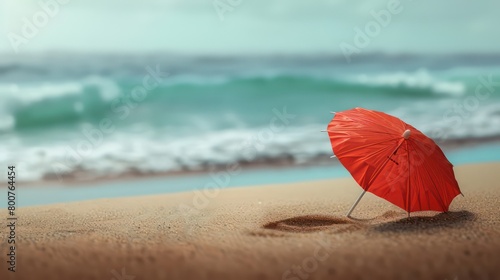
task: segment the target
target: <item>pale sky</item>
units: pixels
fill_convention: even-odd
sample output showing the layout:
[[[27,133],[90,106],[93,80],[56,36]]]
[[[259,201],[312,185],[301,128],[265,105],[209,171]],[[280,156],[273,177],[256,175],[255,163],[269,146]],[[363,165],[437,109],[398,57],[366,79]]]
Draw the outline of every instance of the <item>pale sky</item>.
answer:
[[[358,1],[338,0],[167,0],[64,0],[68,4],[58,4],[56,12],[49,16],[38,3],[58,3],[53,0],[0,0],[0,52],[14,54],[12,39],[21,53],[52,51],[105,52],[119,53],[170,52],[193,54],[288,54],[341,53],[340,43],[344,42],[354,46],[355,28],[363,29],[374,20],[372,13],[387,9],[387,4],[394,0],[362,0]],[[396,52],[427,53],[450,53],[466,52],[470,53],[499,52],[500,1],[430,0],[401,0],[399,5],[400,13],[391,14],[390,21],[378,31],[362,49],[363,52],[380,51],[391,53]],[[38,14],[37,21],[48,19],[40,29],[35,25],[35,32],[24,34]],[[213,4],[218,2],[221,7],[229,7],[222,21]]]

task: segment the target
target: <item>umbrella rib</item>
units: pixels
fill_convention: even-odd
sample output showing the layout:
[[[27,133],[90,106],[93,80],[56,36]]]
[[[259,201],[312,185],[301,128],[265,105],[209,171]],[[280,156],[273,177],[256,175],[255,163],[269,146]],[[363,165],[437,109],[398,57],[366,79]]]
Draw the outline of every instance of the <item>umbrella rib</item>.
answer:
[[[406,204],[408,211],[408,217],[410,216],[411,210],[411,203],[410,198],[411,200],[410,193],[410,187],[411,169],[410,158],[409,156],[410,152],[409,148],[408,141],[405,141],[407,150],[408,171],[407,190],[407,200]]]
[[[381,131],[379,130],[370,130],[370,132],[380,134],[390,135],[394,135],[394,133]],[[350,128],[352,127],[341,127],[342,129],[342,131],[359,131],[360,128],[358,127]],[[339,127],[333,127],[334,130],[329,130],[330,127],[327,127],[327,132],[334,132],[335,129]]]
[[[428,169],[424,168],[421,168],[424,170],[427,177],[432,183],[432,191],[430,191],[431,194],[436,200],[441,205],[442,209],[446,209],[445,204],[439,194],[439,192],[436,187],[436,182],[435,184],[434,178],[430,173],[429,175]],[[436,195],[435,191],[437,191],[438,194]],[[418,149],[418,146],[417,147]]]
[[[347,217],[350,217],[350,215],[363,196],[368,190],[372,183],[381,172],[386,165],[390,159],[390,155],[381,166],[376,170],[376,174],[371,177],[367,187],[362,190],[364,190],[357,200],[353,205],[347,214]],[[402,145],[403,141],[401,141],[401,142],[392,153],[393,153]]]
[[[382,125],[378,122],[370,119],[360,118],[361,119],[355,118],[350,118],[351,121],[359,123],[368,123],[372,125],[374,125],[378,127],[382,127],[387,128],[387,126],[384,126]],[[403,128],[406,127],[406,124],[401,120],[395,117],[385,114],[383,115],[385,115],[395,119],[399,120]],[[396,127],[396,126],[389,122],[388,125],[391,125],[392,127]],[[376,113],[377,117],[379,116]]]
[[[362,145],[356,146],[353,148],[342,152],[345,153],[349,153],[357,150],[366,148],[372,146],[387,142],[392,141],[398,138],[396,138],[396,137],[394,138],[385,140],[385,141],[378,142]],[[334,154],[336,154],[338,158],[339,154],[338,153],[334,151]]]
[[[432,174],[431,176],[426,168],[425,170],[428,177],[432,183],[433,191],[434,189],[437,193],[437,195],[436,196],[435,192],[431,192],[431,193],[434,197],[440,204],[442,208],[442,209],[446,209],[445,204],[442,199],[441,194],[440,196],[439,191],[437,188],[436,182],[435,184]]]
[[[368,185],[365,190],[366,191],[368,191],[368,189],[376,178],[377,178],[380,173],[387,164],[390,159],[390,155],[384,162],[375,172],[375,173],[370,179],[368,183]],[[391,155],[403,144],[403,140],[402,142],[398,144],[398,145],[391,154]]]

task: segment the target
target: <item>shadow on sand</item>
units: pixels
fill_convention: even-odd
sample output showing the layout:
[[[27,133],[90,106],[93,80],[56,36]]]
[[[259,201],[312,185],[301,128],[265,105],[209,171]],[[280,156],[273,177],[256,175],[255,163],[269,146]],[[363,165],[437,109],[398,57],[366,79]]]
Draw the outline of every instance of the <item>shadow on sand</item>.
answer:
[[[461,226],[468,222],[474,221],[476,217],[474,213],[467,211],[458,211],[456,212],[448,212],[442,213],[429,217],[411,217],[389,222],[376,225],[372,227],[372,230],[378,232],[410,232],[435,229],[446,227],[446,228]]]
[[[277,221],[266,223],[262,228],[290,232],[306,232],[326,230],[333,229],[344,229],[348,226],[355,223],[347,218],[330,216],[310,215],[303,216],[299,216]]]

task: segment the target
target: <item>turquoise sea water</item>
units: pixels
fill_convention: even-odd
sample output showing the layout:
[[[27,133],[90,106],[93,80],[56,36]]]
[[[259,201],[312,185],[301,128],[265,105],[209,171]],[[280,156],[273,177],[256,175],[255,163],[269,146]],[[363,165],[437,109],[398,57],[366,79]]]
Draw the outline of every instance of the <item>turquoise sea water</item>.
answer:
[[[359,106],[383,111],[401,118],[436,139],[480,139],[500,136],[500,56],[445,55],[441,56],[394,55],[390,56],[379,54],[361,56],[354,63],[348,64],[343,57],[325,56],[287,57],[185,57],[169,55],[127,56],[49,54],[7,58],[0,62],[0,166],[16,165],[20,171],[19,181],[34,181],[61,176],[67,178],[118,176],[123,173],[148,174],[189,171],[207,171],[213,166],[221,166],[231,163],[274,163],[279,162],[315,164],[316,159],[332,155],[326,134],[320,133],[331,119],[330,111],[340,111]]]
[[[20,207],[104,198],[108,198],[181,192],[202,189],[209,183],[222,182],[224,188],[230,187],[251,186],[267,184],[300,182],[305,181],[349,177],[349,173],[340,165],[334,166],[322,166],[299,168],[288,168],[284,169],[278,168],[250,170],[242,170],[239,174],[228,177],[216,175],[217,179],[209,175],[200,175],[185,177],[174,177],[156,178],[117,182],[111,182],[88,185],[81,185],[62,187],[24,187],[20,183],[18,187],[17,200]],[[455,165],[485,162],[500,162],[500,144],[491,144],[452,151],[446,153],[449,160]]]

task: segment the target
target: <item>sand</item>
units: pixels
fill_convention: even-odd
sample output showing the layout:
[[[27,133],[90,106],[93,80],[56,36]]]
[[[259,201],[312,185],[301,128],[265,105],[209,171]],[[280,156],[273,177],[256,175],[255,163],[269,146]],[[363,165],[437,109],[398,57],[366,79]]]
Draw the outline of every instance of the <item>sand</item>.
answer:
[[[18,209],[17,242],[17,273],[8,272],[6,262],[7,242],[1,240],[0,279],[105,279],[128,280],[137,279],[414,279],[500,279],[500,163],[486,164],[460,166],[455,169],[464,197],[459,196],[453,202],[448,213],[419,212],[408,218],[404,211],[379,198],[369,194],[364,197],[353,214],[355,219],[344,218],[345,214],[361,190],[351,178],[313,182],[214,190],[205,194],[198,192],[99,200]],[[1,237],[6,240],[6,227],[1,227]],[[2,211],[0,218],[6,222],[6,211]]]

